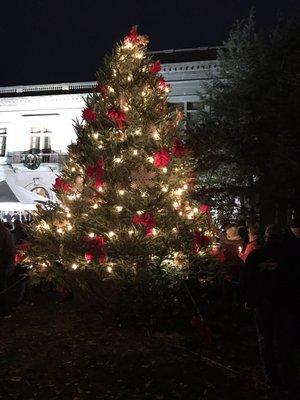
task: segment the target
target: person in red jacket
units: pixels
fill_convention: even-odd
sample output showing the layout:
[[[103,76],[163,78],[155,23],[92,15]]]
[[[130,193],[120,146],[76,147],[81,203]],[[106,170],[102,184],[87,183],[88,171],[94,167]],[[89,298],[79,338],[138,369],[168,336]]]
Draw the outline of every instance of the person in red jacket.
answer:
[[[253,225],[253,226],[248,227],[249,241],[244,251],[239,251],[239,257],[245,262],[247,258],[252,251],[257,249],[261,247],[263,243],[262,244],[262,239],[260,235],[259,227],[257,225]]]

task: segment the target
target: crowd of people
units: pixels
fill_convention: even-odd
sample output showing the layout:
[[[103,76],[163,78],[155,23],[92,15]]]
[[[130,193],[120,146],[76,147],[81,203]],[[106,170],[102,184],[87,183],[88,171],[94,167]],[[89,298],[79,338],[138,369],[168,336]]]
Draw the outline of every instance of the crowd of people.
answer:
[[[298,386],[297,352],[298,336],[300,332],[299,292],[300,274],[300,218],[294,218],[286,229],[274,224],[267,226],[263,234],[257,224],[248,224],[244,221],[240,221],[236,224],[225,224],[224,232],[221,236],[219,253],[223,256],[223,260],[230,268],[232,280],[238,282],[240,300],[246,310],[252,310],[255,318],[261,362],[268,382],[272,388],[280,389],[285,388],[289,390]]]

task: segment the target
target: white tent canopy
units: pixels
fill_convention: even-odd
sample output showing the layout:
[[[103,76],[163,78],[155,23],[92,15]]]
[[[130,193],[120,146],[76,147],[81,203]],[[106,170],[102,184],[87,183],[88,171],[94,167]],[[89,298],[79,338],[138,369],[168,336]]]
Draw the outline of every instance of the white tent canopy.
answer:
[[[0,182],[0,211],[16,211],[35,210],[37,203],[46,202],[47,199],[33,192],[31,192],[19,186],[12,183],[9,183],[5,180]]]

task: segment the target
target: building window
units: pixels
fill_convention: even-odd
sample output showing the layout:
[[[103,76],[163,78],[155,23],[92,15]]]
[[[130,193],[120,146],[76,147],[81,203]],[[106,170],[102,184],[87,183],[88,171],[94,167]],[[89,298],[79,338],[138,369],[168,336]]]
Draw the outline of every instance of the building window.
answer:
[[[0,156],[5,156],[6,152],[6,132],[7,134],[6,128],[0,128]]]
[[[41,152],[46,153],[50,153],[51,151],[51,131],[45,128],[36,127],[31,129],[31,134],[30,151],[34,153],[39,153]]]

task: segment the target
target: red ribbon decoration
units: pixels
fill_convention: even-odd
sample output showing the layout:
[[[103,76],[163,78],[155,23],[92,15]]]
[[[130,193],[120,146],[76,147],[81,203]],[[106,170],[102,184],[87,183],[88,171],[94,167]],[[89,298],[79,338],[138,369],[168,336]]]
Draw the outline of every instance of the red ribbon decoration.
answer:
[[[165,90],[165,89],[170,87],[170,85],[166,83],[165,79],[162,77],[161,76],[158,80],[158,88],[161,90]]]
[[[88,249],[85,254],[85,258],[87,262],[91,262],[97,255],[99,264],[104,264],[107,256],[107,254],[104,249],[105,241],[104,237],[100,235],[98,235],[92,238],[90,237],[84,237],[83,240],[85,244]]]
[[[63,191],[64,192],[69,192],[72,188],[72,186],[59,177],[57,177],[53,186],[54,189]]]
[[[150,73],[155,74],[161,71],[161,64],[159,60],[157,60],[157,61],[151,64],[150,65],[149,69]]]
[[[174,138],[173,142],[172,153],[174,156],[181,157],[186,155],[187,153],[187,148],[182,140],[178,138]]]
[[[154,166],[158,168],[163,168],[167,166],[170,162],[170,155],[167,149],[162,149],[154,153]]]
[[[137,25],[136,25],[132,27],[128,35],[124,38],[124,42],[126,43],[130,42],[135,43],[139,41],[139,35],[137,31]]]
[[[87,108],[83,110],[82,115],[83,119],[88,122],[92,122],[96,121],[97,117],[97,113],[91,108]]]
[[[146,229],[146,235],[148,236],[152,236],[153,234],[153,228],[155,227],[156,223],[155,219],[152,215],[148,213],[145,213],[141,215],[137,214],[135,214],[132,219],[133,224],[137,225],[141,225],[145,227]]]
[[[205,214],[210,215],[211,207],[208,205],[204,204],[200,204],[199,209],[199,211],[203,214]]]
[[[89,178],[94,180],[93,188],[97,190],[103,186],[103,180],[102,180],[104,173],[104,160],[98,160],[96,164],[89,164],[86,169],[86,173]]]
[[[124,125],[127,119],[125,112],[120,111],[114,108],[110,108],[107,112],[107,117],[108,115],[109,119],[116,123],[117,123],[119,129],[123,129]]]
[[[202,234],[198,231],[194,231],[194,241],[192,249],[195,254],[199,252],[203,246],[207,246],[211,241],[211,237]]]

